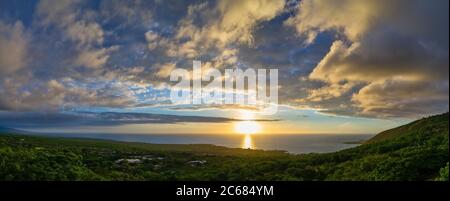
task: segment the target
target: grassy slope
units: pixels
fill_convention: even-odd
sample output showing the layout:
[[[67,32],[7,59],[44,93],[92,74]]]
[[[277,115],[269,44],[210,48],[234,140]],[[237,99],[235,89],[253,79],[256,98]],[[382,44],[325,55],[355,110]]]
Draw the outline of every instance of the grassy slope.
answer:
[[[324,156],[336,160],[333,173],[328,175],[326,179],[339,180],[432,180],[438,178],[440,169],[447,165],[449,160],[449,126],[448,113],[435,116],[416,121],[412,123],[393,129],[383,132],[369,140],[365,144],[355,148],[342,151]]]
[[[448,134],[448,113],[438,115],[418,120],[406,125],[402,126],[382,132],[370,139],[367,143],[372,143],[379,142],[384,140],[393,139],[404,136],[418,135],[425,134],[432,134],[443,135]]]
[[[162,145],[138,143],[131,143],[95,140],[37,137],[17,135],[0,135],[0,180],[432,180],[436,179],[448,180],[449,145],[448,140],[448,113],[416,121],[416,122],[380,133],[365,144],[358,147],[328,154],[316,154],[292,155],[281,152],[234,149],[210,145]],[[150,154],[153,160],[144,160],[140,163],[134,164],[124,162],[116,163],[117,159],[128,158],[141,158]],[[188,162],[194,160],[203,160],[207,162],[202,165],[193,165]]]

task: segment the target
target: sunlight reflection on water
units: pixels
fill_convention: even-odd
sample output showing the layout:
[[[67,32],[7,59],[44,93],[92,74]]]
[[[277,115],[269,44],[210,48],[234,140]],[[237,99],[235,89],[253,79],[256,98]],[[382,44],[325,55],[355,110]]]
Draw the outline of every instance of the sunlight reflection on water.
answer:
[[[248,134],[246,135],[245,136],[242,143],[242,148],[245,149],[255,149],[251,136],[251,135]]]

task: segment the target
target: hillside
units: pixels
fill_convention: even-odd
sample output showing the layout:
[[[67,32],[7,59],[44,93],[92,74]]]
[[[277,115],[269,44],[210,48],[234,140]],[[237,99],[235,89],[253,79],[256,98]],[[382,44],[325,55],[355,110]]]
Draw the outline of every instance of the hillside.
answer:
[[[448,176],[441,178],[442,174],[448,174],[449,148],[449,124],[448,113],[438,115],[422,119],[403,126],[385,131],[375,136],[364,144],[358,147],[341,151],[323,156],[317,156],[320,158],[324,157],[329,159],[335,165],[326,179],[335,180],[433,180],[439,178],[443,180],[448,180]],[[447,173],[444,172],[447,168]]]
[[[438,115],[431,117],[421,119],[413,122],[409,124],[385,131],[378,134],[365,143],[373,143],[389,139],[405,136],[412,135],[416,135],[437,134],[437,135],[444,134],[448,134],[448,127],[449,123],[448,119],[449,113]]]
[[[416,121],[410,124],[383,132],[371,139],[363,145],[334,153],[293,155],[281,152],[252,150],[234,149],[210,145],[162,145],[139,143],[131,143],[96,140],[39,137],[13,134],[9,132],[0,135],[0,180],[201,180],[205,181],[216,180],[294,180],[298,181],[311,180],[364,180],[377,181],[381,180],[396,181],[419,180],[448,180],[449,143],[448,120],[448,113]]]

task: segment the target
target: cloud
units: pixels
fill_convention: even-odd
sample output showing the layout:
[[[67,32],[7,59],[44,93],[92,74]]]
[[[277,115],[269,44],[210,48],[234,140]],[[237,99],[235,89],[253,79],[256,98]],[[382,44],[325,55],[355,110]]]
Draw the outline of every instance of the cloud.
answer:
[[[25,67],[28,61],[27,55],[29,39],[25,33],[23,25],[20,21],[16,21],[13,25],[9,25],[4,23],[0,20],[0,77],[14,72]]]
[[[86,87],[69,78],[58,80],[50,80],[46,82],[35,80],[30,81],[28,77],[15,77],[15,79],[6,78],[1,84],[0,92],[2,95],[0,98],[0,110],[23,111],[54,111],[74,108],[82,106],[118,107],[123,107],[130,106],[135,103],[134,95],[125,86],[110,84],[104,84],[98,83],[99,87],[91,88]],[[25,87],[27,86],[34,86],[32,87]],[[91,83],[93,86],[95,83]]]
[[[372,31],[372,35],[366,37],[363,41],[355,42],[348,46],[339,40],[333,43],[328,54],[324,57],[309,76],[312,79],[325,80],[331,83],[337,83],[343,80],[354,81],[369,82],[396,76],[407,77],[411,79],[443,79],[448,71],[448,66],[446,69],[446,63],[449,60],[443,55],[430,49],[422,44],[418,40],[402,38],[394,35],[386,34],[378,35]]]
[[[169,63],[161,65],[156,65],[157,70],[158,70],[155,75],[158,77],[163,78],[168,78],[173,70],[175,70],[176,66],[176,64],[174,63]]]
[[[157,48],[158,46],[158,41],[160,38],[160,37],[157,33],[150,31],[149,31],[145,33],[145,37],[147,42],[148,42],[148,49],[153,50]]]
[[[225,110],[235,110],[252,111],[256,112],[260,111],[261,108],[257,107],[259,106],[250,105],[230,104],[209,104],[205,105],[180,105],[168,108],[171,110],[180,111],[193,111],[212,110],[216,109]]]
[[[151,65],[154,73],[151,77],[151,81],[165,82],[170,73],[175,67],[180,68],[191,68],[193,59],[200,59],[203,61],[202,66],[204,70],[211,68],[217,68],[221,69],[235,67],[238,62],[239,50],[238,46],[242,45],[249,46],[253,46],[253,34],[259,28],[261,23],[273,19],[283,11],[285,1],[255,0],[231,1],[222,0],[215,2],[209,2],[195,3],[187,6],[185,16],[180,19],[175,25],[168,28],[171,31],[165,32],[160,26],[154,27],[145,33],[145,37],[148,49],[159,60]],[[160,53],[165,54],[160,56]]]
[[[111,46],[113,47],[99,49],[87,50],[80,52],[78,56],[74,59],[74,64],[78,66],[84,66],[90,68],[100,68],[104,66],[108,60],[110,56],[110,53],[117,50],[119,46]]]
[[[128,86],[124,86],[122,82],[117,82],[117,77],[106,78],[101,68],[108,62],[112,52],[119,50],[118,46],[103,47],[106,34],[100,24],[96,22],[96,12],[83,8],[84,4],[80,1],[51,1],[43,0],[38,3],[33,16],[33,23],[29,23],[26,28],[20,21],[10,24],[6,24],[0,21],[0,95],[0,110],[21,111],[52,111],[69,109],[84,106],[125,107],[132,105],[136,100]],[[88,71],[80,67],[90,68]]]
[[[75,22],[78,14],[76,10],[76,6],[82,1],[78,0],[62,0],[58,1],[46,0],[41,0],[37,6],[36,11],[37,15],[41,17],[40,23],[48,26],[54,24],[56,24],[61,27],[65,27],[70,25]]]
[[[383,14],[383,10],[390,10],[388,6],[382,7],[387,1],[381,0],[384,2],[371,1],[367,2],[355,0],[339,0],[335,1],[325,0],[306,0],[301,2],[297,13],[294,17],[290,18],[285,22],[287,25],[294,26],[300,34],[306,36],[306,43],[312,43],[318,34],[321,32],[329,30],[340,30],[353,41],[357,39],[366,32],[371,23],[372,19],[377,17],[381,14]]]
[[[234,121],[239,121],[229,118],[215,117],[193,116],[168,115],[145,113],[127,113],[105,112],[101,113],[85,112],[59,113],[37,112],[24,112],[18,113],[4,112],[0,112],[0,126],[19,128],[59,127],[84,126],[114,126],[130,124],[165,124],[188,123],[222,123]]]
[[[91,45],[95,45],[102,44],[104,40],[104,33],[100,25],[94,22],[78,21],[77,21],[67,27],[66,33],[69,38],[75,41],[77,41],[77,45],[81,47],[90,47]]]
[[[123,22],[122,26],[130,25],[134,25],[134,26],[143,24],[144,25],[150,25],[153,21],[153,15],[152,8],[155,6],[152,6],[152,2],[143,0],[126,1],[120,0],[102,0],[100,7],[100,12],[103,17],[105,21],[109,22],[117,20]]]
[[[297,1],[253,0],[233,1],[229,0],[207,1],[133,1],[107,0],[99,2],[75,0],[41,0],[31,13],[17,12],[16,6],[8,5],[1,9],[4,15],[0,16],[0,93],[0,108],[10,110],[21,110],[69,108],[78,106],[133,107],[150,104],[167,103],[168,77],[175,67],[191,69],[193,59],[202,61],[202,69],[239,67],[278,68],[280,77],[279,102],[336,114],[366,116],[420,116],[448,109],[448,100],[440,96],[448,93],[448,1],[430,3],[420,0],[381,0],[366,2],[355,0],[307,0]],[[416,86],[417,90],[412,93],[408,85]],[[433,104],[421,109],[419,104]],[[404,100],[410,92],[408,101]]]
[[[82,9],[83,2],[78,0],[63,0],[59,1],[45,0],[41,0],[37,7],[37,15],[39,18],[39,23],[43,26],[51,26],[53,25],[62,30],[66,38],[74,43],[77,54],[73,56],[73,65],[79,65],[90,68],[96,68],[103,67],[109,57],[109,53],[117,48],[114,47],[106,48],[101,47],[104,42],[105,33],[100,24],[94,21],[98,14],[88,9]]]
[[[173,56],[183,56],[192,58],[211,48],[216,48],[220,50],[226,49],[231,44],[242,44],[251,45],[253,41],[253,33],[260,22],[266,21],[274,18],[284,9],[285,1],[259,0],[250,0],[234,1],[220,0],[212,7],[207,3],[196,4],[189,6],[187,16],[179,22],[175,38],[177,43],[169,45],[168,55]]]
[[[362,113],[368,115],[373,115],[385,117],[410,117],[414,118],[418,114],[441,113],[449,110],[448,82],[442,81],[443,83],[432,81],[413,81],[409,80],[392,79],[372,83],[364,87],[357,93],[353,95],[352,100],[357,103],[363,109]]]
[[[448,1],[439,1],[429,4],[419,0],[409,1],[390,1],[386,0],[363,2],[356,0],[341,0],[337,1],[321,0],[316,1],[305,0],[300,3],[297,15],[287,20],[286,24],[295,27],[299,35],[305,37],[306,44],[311,44],[321,32],[332,31],[336,32],[338,36],[328,52],[309,75],[309,79],[325,82],[325,86],[310,90],[309,96],[304,101],[318,102],[346,97],[346,100],[337,101],[335,106],[329,109],[336,109],[338,105],[345,104],[347,108],[352,108],[354,115],[383,116],[421,116],[448,110],[448,99],[441,96],[448,96],[449,53]],[[427,106],[431,103],[439,105],[440,110],[435,107]],[[407,86],[417,86],[415,89]],[[422,109],[417,107],[422,104]]]

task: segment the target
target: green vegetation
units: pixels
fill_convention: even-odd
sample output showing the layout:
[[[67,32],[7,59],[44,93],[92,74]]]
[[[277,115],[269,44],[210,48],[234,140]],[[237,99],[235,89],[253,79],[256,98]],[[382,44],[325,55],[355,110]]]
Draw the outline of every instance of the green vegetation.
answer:
[[[313,154],[293,155],[282,152],[234,149],[210,145],[162,145],[138,143],[130,143],[96,140],[50,138],[8,134],[0,134],[0,180],[431,180],[448,181],[449,157],[449,129],[448,113],[427,118],[400,127],[383,132],[358,147],[328,154]]]
[[[440,175],[438,179],[436,180],[441,181],[449,181],[449,163],[447,163],[446,167],[442,168],[440,171]]]

